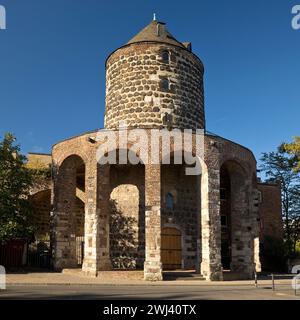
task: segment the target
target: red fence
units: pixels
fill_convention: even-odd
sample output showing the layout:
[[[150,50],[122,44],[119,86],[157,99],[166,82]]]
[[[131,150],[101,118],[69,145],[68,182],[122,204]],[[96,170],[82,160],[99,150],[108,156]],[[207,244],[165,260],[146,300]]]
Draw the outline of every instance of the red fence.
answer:
[[[12,240],[8,242],[0,245],[0,265],[2,265],[6,268],[14,268],[21,267],[23,264],[23,259],[25,243],[23,240]]]

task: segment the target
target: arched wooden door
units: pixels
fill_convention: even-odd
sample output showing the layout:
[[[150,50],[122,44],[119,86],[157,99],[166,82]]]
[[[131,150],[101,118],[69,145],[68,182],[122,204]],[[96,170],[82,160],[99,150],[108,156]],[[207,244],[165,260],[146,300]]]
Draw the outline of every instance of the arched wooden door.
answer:
[[[181,267],[182,252],[181,243],[181,231],[175,228],[171,228],[167,227],[169,228],[164,228],[162,229],[161,240],[161,256],[163,268],[165,270],[169,270],[180,269]]]

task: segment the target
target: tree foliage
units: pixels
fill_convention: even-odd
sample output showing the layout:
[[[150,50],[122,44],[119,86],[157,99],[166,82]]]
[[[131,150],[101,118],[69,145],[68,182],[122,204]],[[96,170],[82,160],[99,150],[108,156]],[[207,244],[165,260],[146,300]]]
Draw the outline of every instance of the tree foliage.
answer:
[[[284,144],[284,147],[288,153],[292,156],[293,156],[296,161],[296,163],[294,167],[295,170],[299,172],[300,170],[300,137],[295,137],[293,142],[288,144]]]
[[[300,173],[294,170],[297,165],[297,160],[295,156],[288,153],[284,143],[278,147],[277,152],[263,153],[261,159],[262,163],[261,168],[264,172],[268,182],[280,182],[281,186],[281,194],[285,237],[285,241],[289,256],[295,254],[296,250],[297,242],[300,236]]]
[[[20,154],[20,147],[15,142],[15,138],[12,134],[8,133],[4,137],[3,141],[0,142],[0,241],[19,238],[24,239],[32,236],[33,228],[30,224],[31,210],[28,198],[30,188],[33,182],[30,170],[26,168],[26,157]]]

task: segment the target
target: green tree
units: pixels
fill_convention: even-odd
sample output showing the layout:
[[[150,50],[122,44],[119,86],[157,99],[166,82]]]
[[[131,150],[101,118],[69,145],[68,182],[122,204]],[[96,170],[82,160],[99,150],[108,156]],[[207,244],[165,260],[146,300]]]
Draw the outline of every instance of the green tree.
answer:
[[[300,137],[294,137],[294,141],[293,142],[288,144],[284,144],[284,147],[287,152],[292,156],[295,157],[296,162],[297,161],[295,166],[295,170],[299,172],[300,170]]]
[[[30,170],[26,168],[26,157],[20,154],[20,147],[15,143],[16,139],[12,134],[8,133],[4,137],[3,141],[0,142],[0,241],[3,241],[11,239],[22,238],[22,239],[31,237],[33,233],[33,228],[30,224],[31,210],[28,198],[30,188],[32,184],[32,176]]]
[[[296,251],[297,241],[299,240],[300,230],[300,179],[299,172],[295,171],[294,169],[297,164],[297,160],[295,156],[288,154],[284,144],[278,147],[277,152],[263,153],[261,158],[262,164],[260,168],[263,170],[266,176],[266,181],[269,182],[279,181],[281,185],[282,212],[283,216],[285,241],[288,255],[293,255]]]

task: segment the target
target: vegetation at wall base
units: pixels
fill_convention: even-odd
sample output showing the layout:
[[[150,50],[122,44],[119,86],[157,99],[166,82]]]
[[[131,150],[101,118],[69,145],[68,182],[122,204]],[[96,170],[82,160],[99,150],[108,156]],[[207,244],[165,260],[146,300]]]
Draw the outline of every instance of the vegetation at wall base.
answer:
[[[298,255],[298,249],[300,237],[300,170],[298,169],[300,162],[300,155],[299,150],[300,139],[296,138],[294,143],[288,144],[281,144],[275,152],[263,153],[261,160],[262,161],[261,170],[266,174],[266,182],[280,182],[281,188],[282,211],[284,227],[284,246],[285,252],[281,254],[287,258],[292,258]]]
[[[0,241],[3,242],[13,239],[30,239],[33,235],[35,227],[30,224],[32,212],[28,198],[30,189],[33,182],[33,178],[30,170],[26,168],[26,157],[20,153],[20,146],[16,144],[16,140],[12,133],[6,133],[4,138],[0,143]]]

